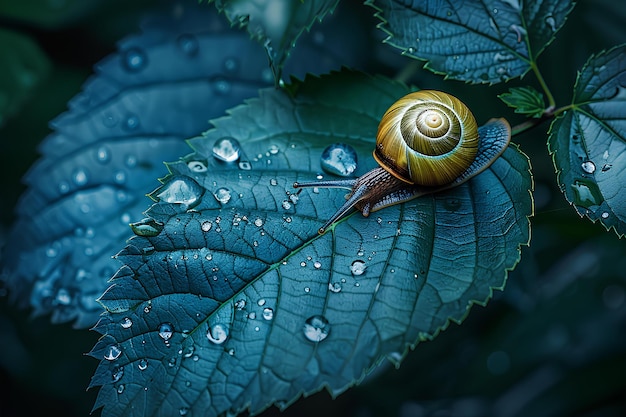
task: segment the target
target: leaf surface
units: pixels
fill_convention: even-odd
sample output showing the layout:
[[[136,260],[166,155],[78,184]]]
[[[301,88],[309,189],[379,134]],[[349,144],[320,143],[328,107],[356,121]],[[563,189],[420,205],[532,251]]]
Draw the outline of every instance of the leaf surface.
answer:
[[[622,45],[591,57],[580,72],[574,90],[572,108],[553,122],[550,131],[548,144],[558,176],[557,181],[566,198],[581,216],[585,216],[594,222],[599,221],[607,230],[612,229],[621,237],[626,231],[626,133],[626,46]]]
[[[43,156],[24,177],[28,188],[16,208],[18,218],[9,237],[3,270],[11,298],[22,306],[30,305],[36,314],[52,314],[52,322],[74,321],[76,327],[88,327],[96,323],[103,308],[94,300],[107,289],[107,282],[120,264],[111,258],[130,234],[128,223],[139,221],[145,208],[144,196],[158,184],[157,178],[167,173],[162,161],[172,160],[190,151],[184,139],[198,134],[207,128],[209,119],[223,114],[224,110],[256,94],[259,87],[271,85],[273,81],[264,53],[244,34],[230,29],[215,12],[202,6],[193,4],[185,8],[177,7],[170,13],[155,13],[144,22],[142,35],[129,37],[120,43],[118,52],[108,57],[96,66],[96,73],[69,103],[69,111],[52,121],[54,132],[39,146]],[[305,68],[324,72],[339,66],[328,54],[328,48],[310,43],[303,44],[298,57],[287,69],[292,73],[303,74]],[[353,40],[342,28],[321,27],[322,33],[331,44],[342,45],[343,39]],[[358,61],[351,53],[345,57],[351,64]]]
[[[282,70],[285,62],[299,37],[317,21],[321,21],[328,13],[333,11],[340,0],[310,0],[306,1],[274,0],[253,1],[249,0],[227,0],[215,2],[219,12],[224,12],[231,24],[246,28],[251,37],[259,41],[264,47],[266,51],[277,82],[281,79]]]
[[[385,42],[401,50],[403,55],[426,61],[425,67],[437,73],[444,73],[446,77],[473,83],[495,83],[522,76],[530,70],[532,64],[544,49],[554,38],[555,34],[563,25],[574,4],[571,0],[544,0],[536,1],[506,0],[471,0],[442,2],[433,0],[413,0],[408,2],[396,0],[371,0],[367,2],[377,10],[376,15],[382,22],[379,26],[387,35]]]
[[[104,406],[102,416],[241,413],[246,407],[254,414],[274,404],[283,409],[301,396],[327,387],[334,396],[357,383],[387,356],[397,364],[416,343],[432,338],[451,321],[461,322],[472,303],[485,303],[494,288],[502,288],[508,271],[518,263],[521,245],[528,244],[532,197],[528,159],[513,145],[485,172],[458,188],[387,208],[366,218],[357,213],[336,224],[322,237],[316,231],[343,202],[345,193],[332,188],[297,192],[291,184],[325,175],[319,158],[326,147],[338,142],[352,146],[358,155],[357,176],[376,166],[371,155],[379,119],[390,104],[409,91],[407,87],[383,78],[344,71],[319,78],[310,77],[280,90],[262,90],[260,96],[230,111],[227,117],[214,121],[215,128],[190,142],[196,152],[169,166],[171,174],[151,196],[159,201],[148,210],[144,223],[136,225],[137,234],[117,256],[124,264],[100,300],[107,310],[95,329],[104,335],[90,354],[101,360],[91,385],[101,387],[96,407]],[[226,163],[214,157],[224,154],[223,138],[240,147],[239,159]]]

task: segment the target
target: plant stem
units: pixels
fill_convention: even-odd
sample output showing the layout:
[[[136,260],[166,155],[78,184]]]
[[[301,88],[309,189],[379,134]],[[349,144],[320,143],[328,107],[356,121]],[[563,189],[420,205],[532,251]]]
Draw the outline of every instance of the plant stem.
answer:
[[[531,63],[531,67],[536,77],[548,99],[548,109],[554,109],[556,105],[555,99],[554,98],[543,77],[534,59]]]

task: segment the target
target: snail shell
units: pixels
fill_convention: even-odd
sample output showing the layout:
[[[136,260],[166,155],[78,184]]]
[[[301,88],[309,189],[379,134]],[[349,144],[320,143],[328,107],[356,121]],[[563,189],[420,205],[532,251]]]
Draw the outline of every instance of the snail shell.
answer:
[[[337,211],[318,231],[322,235],[329,226],[343,217],[355,206],[366,218],[371,212],[393,205],[405,202],[424,195],[441,191],[458,186],[484,171],[502,154],[510,142],[511,134],[510,126],[505,119],[492,119],[479,128],[471,112],[460,100],[446,93],[430,90],[422,90],[405,96],[392,105],[384,115],[379,125],[374,157],[380,166],[355,179],[294,183],[294,188],[313,187],[333,187],[350,189],[347,200]]]
[[[379,164],[397,178],[411,184],[434,186],[450,183],[468,168],[477,154],[479,141],[478,128],[475,118],[465,104],[455,97],[443,92],[430,90],[423,90],[407,95],[394,103],[383,116],[378,128],[377,141],[374,157]]]

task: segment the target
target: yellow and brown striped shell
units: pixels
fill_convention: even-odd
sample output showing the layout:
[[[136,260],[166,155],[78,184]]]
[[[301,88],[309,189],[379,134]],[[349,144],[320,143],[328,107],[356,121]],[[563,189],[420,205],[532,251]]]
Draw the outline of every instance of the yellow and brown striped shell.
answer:
[[[374,157],[381,166],[396,177],[408,183],[429,186],[438,186],[452,182],[469,167],[477,154],[479,142],[478,127],[475,119],[466,105],[450,94],[432,90],[422,90],[404,96],[393,104],[384,115],[379,125]]]

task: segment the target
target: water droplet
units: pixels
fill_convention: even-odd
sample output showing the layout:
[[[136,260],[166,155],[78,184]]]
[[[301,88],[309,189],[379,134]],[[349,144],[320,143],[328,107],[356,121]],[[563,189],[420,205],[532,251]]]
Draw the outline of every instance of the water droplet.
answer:
[[[581,169],[582,167],[583,171],[589,174],[593,174],[594,173],[596,169],[596,165],[591,161],[586,161],[581,164]]]
[[[205,172],[208,170],[208,169],[205,163],[201,161],[191,161],[187,163],[187,165],[190,171],[198,173]]]
[[[270,185],[275,186],[277,185],[277,180],[275,178],[271,178],[273,179],[270,179]]]
[[[70,188],[70,184],[65,181],[61,181],[58,185],[58,189],[61,194],[65,194],[69,192]]]
[[[141,359],[138,364],[138,369],[142,371],[148,368],[148,363],[146,359]]]
[[[96,158],[98,162],[103,163],[107,163],[110,159],[111,154],[109,148],[103,146],[97,149]]]
[[[604,164],[601,169],[602,172],[605,172],[611,169],[612,168],[612,164]]]
[[[167,342],[170,340],[173,335],[174,330],[172,324],[170,323],[162,323],[159,328],[158,330],[158,334],[160,338]]]
[[[145,68],[147,64],[147,58],[144,52],[140,48],[133,47],[123,52],[122,61],[126,69],[132,72],[138,72]]]
[[[292,207],[291,203],[289,201],[285,200],[284,199],[281,205],[283,209],[288,210]]]
[[[342,288],[341,284],[338,282],[334,282],[336,283],[329,283],[328,286],[329,291],[334,292],[332,293],[337,293],[341,292]]]
[[[124,392],[125,386],[124,384],[120,384],[117,388],[117,392],[118,394],[122,394]]]
[[[279,153],[279,149],[278,145],[274,144],[271,144],[268,149],[268,153],[271,155],[275,155]]]
[[[274,316],[274,312],[272,308],[267,307],[263,309],[263,311],[262,315],[265,320],[272,320]]]
[[[104,356],[103,356],[105,360],[112,361],[116,360],[120,355],[121,355],[122,351],[118,345],[109,345],[105,351]]]
[[[135,223],[131,223],[130,226],[134,234],[138,235],[136,236],[153,237],[159,235],[163,229],[164,224],[157,221],[153,219],[147,218]]]
[[[75,171],[74,172],[72,177],[74,182],[77,186],[81,186],[86,184],[88,181],[88,175],[85,169],[81,168],[80,168]]]
[[[317,261],[315,261],[313,265],[315,269],[320,269],[322,266],[321,262]]]
[[[212,222],[210,221],[204,221],[203,223],[202,221],[201,227],[202,231],[207,232],[211,230],[212,226]],[[206,259],[209,260],[211,259]]]
[[[256,319],[256,313],[254,312],[250,312],[247,317],[252,320]]]
[[[323,150],[320,161],[322,169],[328,173],[341,176],[349,176],[357,169],[357,153],[350,145],[339,143],[334,144],[330,145]]]
[[[179,409],[179,413],[182,417],[183,416],[187,415],[189,409],[186,407],[182,407]]]
[[[228,337],[228,328],[224,325],[218,323],[210,327],[207,332],[207,337],[209,341],[215,344],[221,344],[225,342]]]
[[[607,219],[610,215],[608,212],[604,212],[601,214],[601,218],[603,219]]]
[[[123,377],[124,373],[124,368],[120,366],[116,366],[113,370],[112,375],[112,381],[113,383],[117,382]]]
[[[579,180],[574,182],[571,186],[575,193],[575,199],[574,203],[581,206],[586,207],[594,205],[598,205],[602,199],[601,194],[595,183],[584,181]]]
[[[310,291],[310,287],[305,287],[304,290],[305,293],[309,293]]]
[[[169,203],[185,204],[187,208],[191,208],[199,204],[204,191],[202,187],[197,182],[191,178],[186,176],[173,176],[159,191],[159,192],[156,196],[161,201]]]
[[[224,187],[217,189],[214,195],[217,201],[221,203],[221,204],[225,204],[229,202],[231,198],[231,193],[229,189]]]
[[[242,170],[251,170],[252,167],[251,166],[250,162],[246,161],[241,161],[238,163],[238,167]]]
[[[262,306],[265,305],[266,301],[266,300],[262,298],[258,300],[257,303],[258,306]]]
[[[195,348],[193,345],[189,345],[191,346],[186,347],[184,351],[182,352],[184,358],[190,358],[193,354],[195,350]]]
[[[213,90],[216,94],[217,95],[227,95],[231,90],[231,82],[227,79],[223,77],[215,77],[212,82]]]
[[[330,325],[328,321],[324,316],[318,315],[313,316],[308,318],[305,323],[303,327],[304,336],[309,340],[316,343],[320,342],[327,338],[330,331]]]
[[[228,162],[233,162],[237,161],[240,157],[240,151],[241,149],[238,141],[231,137],[224,137],[217,140],[214,145],[212,151],[215,158],[221,161]]]
[[[254,221],[255,226],[259,227],[263,226],[264,223],[262,219],[258,218]]]
[[[128,317],[125,317],[120,324],[123,329],[129,329],[133,324],[132,320]]]
[[[239,311],[243,310],[247,304],[245,299],[240,299],[235,302],[235,308]]]
[[[139,127],[140,123],[138,116],[134,115],[129,115],[126,119],[123,125],[124,128],[131,131],[136,129]]]
[[[545,22],[550,28],[554,33],[556,30],[556,22],[555,18],[551,15],[550,15],[545,18]]]
[[[350,267],[350,270],[353,275],[358,276],[364,274],[367,268],[367,267],[364,261],[360,260],[356,260],[354,261],[353,261]]]
[[[227,57],[229,58],[226,58],[223,64],[224,70],[229,73],[236,73],[239,69],[239,62],[237,58],[231,57]]]
[[[137,158],[135,155],[129,154],[131,155],[127,155],[125,159],[125,163],[128,168],[132,168],[136,167],[137,163]]]
[[[199,48],[199,44],[197,39],[194,35],[188,34],[183,34],[178,37],[177,42],[178,46],[186,55],[191,56],[197,56]]]

